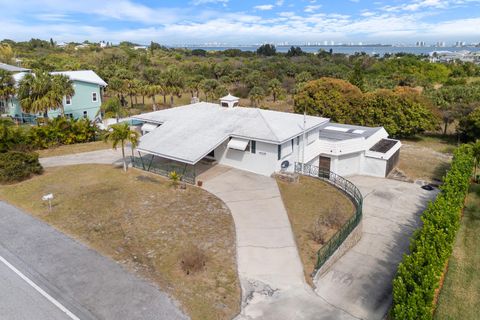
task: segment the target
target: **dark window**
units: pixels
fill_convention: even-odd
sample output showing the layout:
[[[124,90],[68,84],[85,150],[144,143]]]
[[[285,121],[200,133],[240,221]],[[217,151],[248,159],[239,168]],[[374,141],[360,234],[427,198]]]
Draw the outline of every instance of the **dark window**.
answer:
[[[278,152],[277,159],[280,160],[281,158],[281,145],[278,145],[278,150],[277,154]]]
[[[256,152],[256,141],[253,140],[250,142],[251,146],[251,153],[255,154]]]
[[[97,94],[98,93],[94,92],[92,94],[92,101],[95,102],[97,101]]]
[[[83,113],[83,117],[86,118],[88,117],[88,115],[87,111],[84,111]]]
[[[294,139],[292,139],[291,141],[292,149],[292,153],[294,149]]]
[[[300,143],[300,136],[299,136],[295,139],[297,140],[296,144],[297,142],[297,147]]]

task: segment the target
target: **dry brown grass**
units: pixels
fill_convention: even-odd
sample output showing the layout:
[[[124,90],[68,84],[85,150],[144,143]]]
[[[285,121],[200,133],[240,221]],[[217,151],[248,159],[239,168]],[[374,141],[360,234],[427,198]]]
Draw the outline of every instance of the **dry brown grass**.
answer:
[[[106,165],[83,165],[47,169],[43,175],[18,184],[0,187],[0,198],[17,206],[86,244],[101,253],[114,259],[132,270],[153,281],[179,301],[192,319],[230,319],[239,312],[240,291],[235,258],[235,231],[232,216],[222,201],[201,189],[189,186],[184,190],[173,188],[167,179],[135,170],[126,173]],[[182,269],[181,254],[195,245],[205,256],[205,265],[195,272],[185,273]],[[55,195],[52,213],[41,200],[41,196],[50,192]]]
[[[112,148],[110,143],[106,143],[102,141],[96,141],[94,142],[84,143],[68,145],[62,145],[57,147],[53,147],[48,149],[40,150],[36,151],[39,155],[40,158],[44,158],[49,157],[66,155],[100,150],[108,149]]]
[[[402,141],[403,146],[400,152],[400,159],[398,167],[401,171],[405,173],[408,178],[412,180],[420,179],[428,181],[440,181],[449,167],[451,161],[452,153],[455,147],[455,143],[448,139],[443,139],[438,137],[424,136]]]
[[[321,246],[320,242],[311,235],[319,222],[322,227],[319,227],[320,231],[326,233],[322,235],[318,235],[323,241],[327,241],[334,234],[341,224],[345,223],[354,213],[355,208],[351,200],[345,195],[329,184],[320,180],[314,178],[301,176],[298,183],[290,183],[277,179],[282,198],[286,208],[304,267],[304,271],[307,281],[312,284],[310,276],[314,269],[317,257],[317,253]]]

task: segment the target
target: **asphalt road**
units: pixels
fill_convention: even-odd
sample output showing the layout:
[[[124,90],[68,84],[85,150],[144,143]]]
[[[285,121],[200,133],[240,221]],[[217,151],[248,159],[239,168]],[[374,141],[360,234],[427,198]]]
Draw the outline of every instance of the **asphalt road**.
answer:
[[[128,272],[112,260],[102,256],[87,247],[22,211],[3,202],[0,202],[0,319],[16,320],[99,319],[187,319],[172,299],[152,284]]]

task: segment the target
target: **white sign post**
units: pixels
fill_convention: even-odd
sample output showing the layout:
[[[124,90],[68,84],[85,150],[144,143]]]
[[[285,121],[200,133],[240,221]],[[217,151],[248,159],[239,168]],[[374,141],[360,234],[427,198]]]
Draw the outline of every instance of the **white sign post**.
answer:
[[[52,193],[45,195],[42,197],[43,202],[44,201],[48,201],[49,209],[50,213],[52,209],[51,201],[52,201],[54,197]]]

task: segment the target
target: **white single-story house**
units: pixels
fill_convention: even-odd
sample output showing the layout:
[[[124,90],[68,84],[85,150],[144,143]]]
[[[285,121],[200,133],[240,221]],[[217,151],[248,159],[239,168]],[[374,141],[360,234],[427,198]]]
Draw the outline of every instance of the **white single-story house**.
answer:
[[[372,128],[331,123],[327,118],[253,108],[240,107],[238,98],[229,95],[219,100],[220,104],[202,102],[138,115],[131,118],[144,123],[141,127],[142,135],[137,150],[142,159],[142,167],[147,168],[160,161],[180,163],[194,168],[200,162],[213,162],[264,175],[269,175],[281,171],[294,171],[294,163],[307,163],[345,176],[359,174],[385,177],[396,164],[398,160],[401,142],[388,138],[388,134],[382,127]]]

